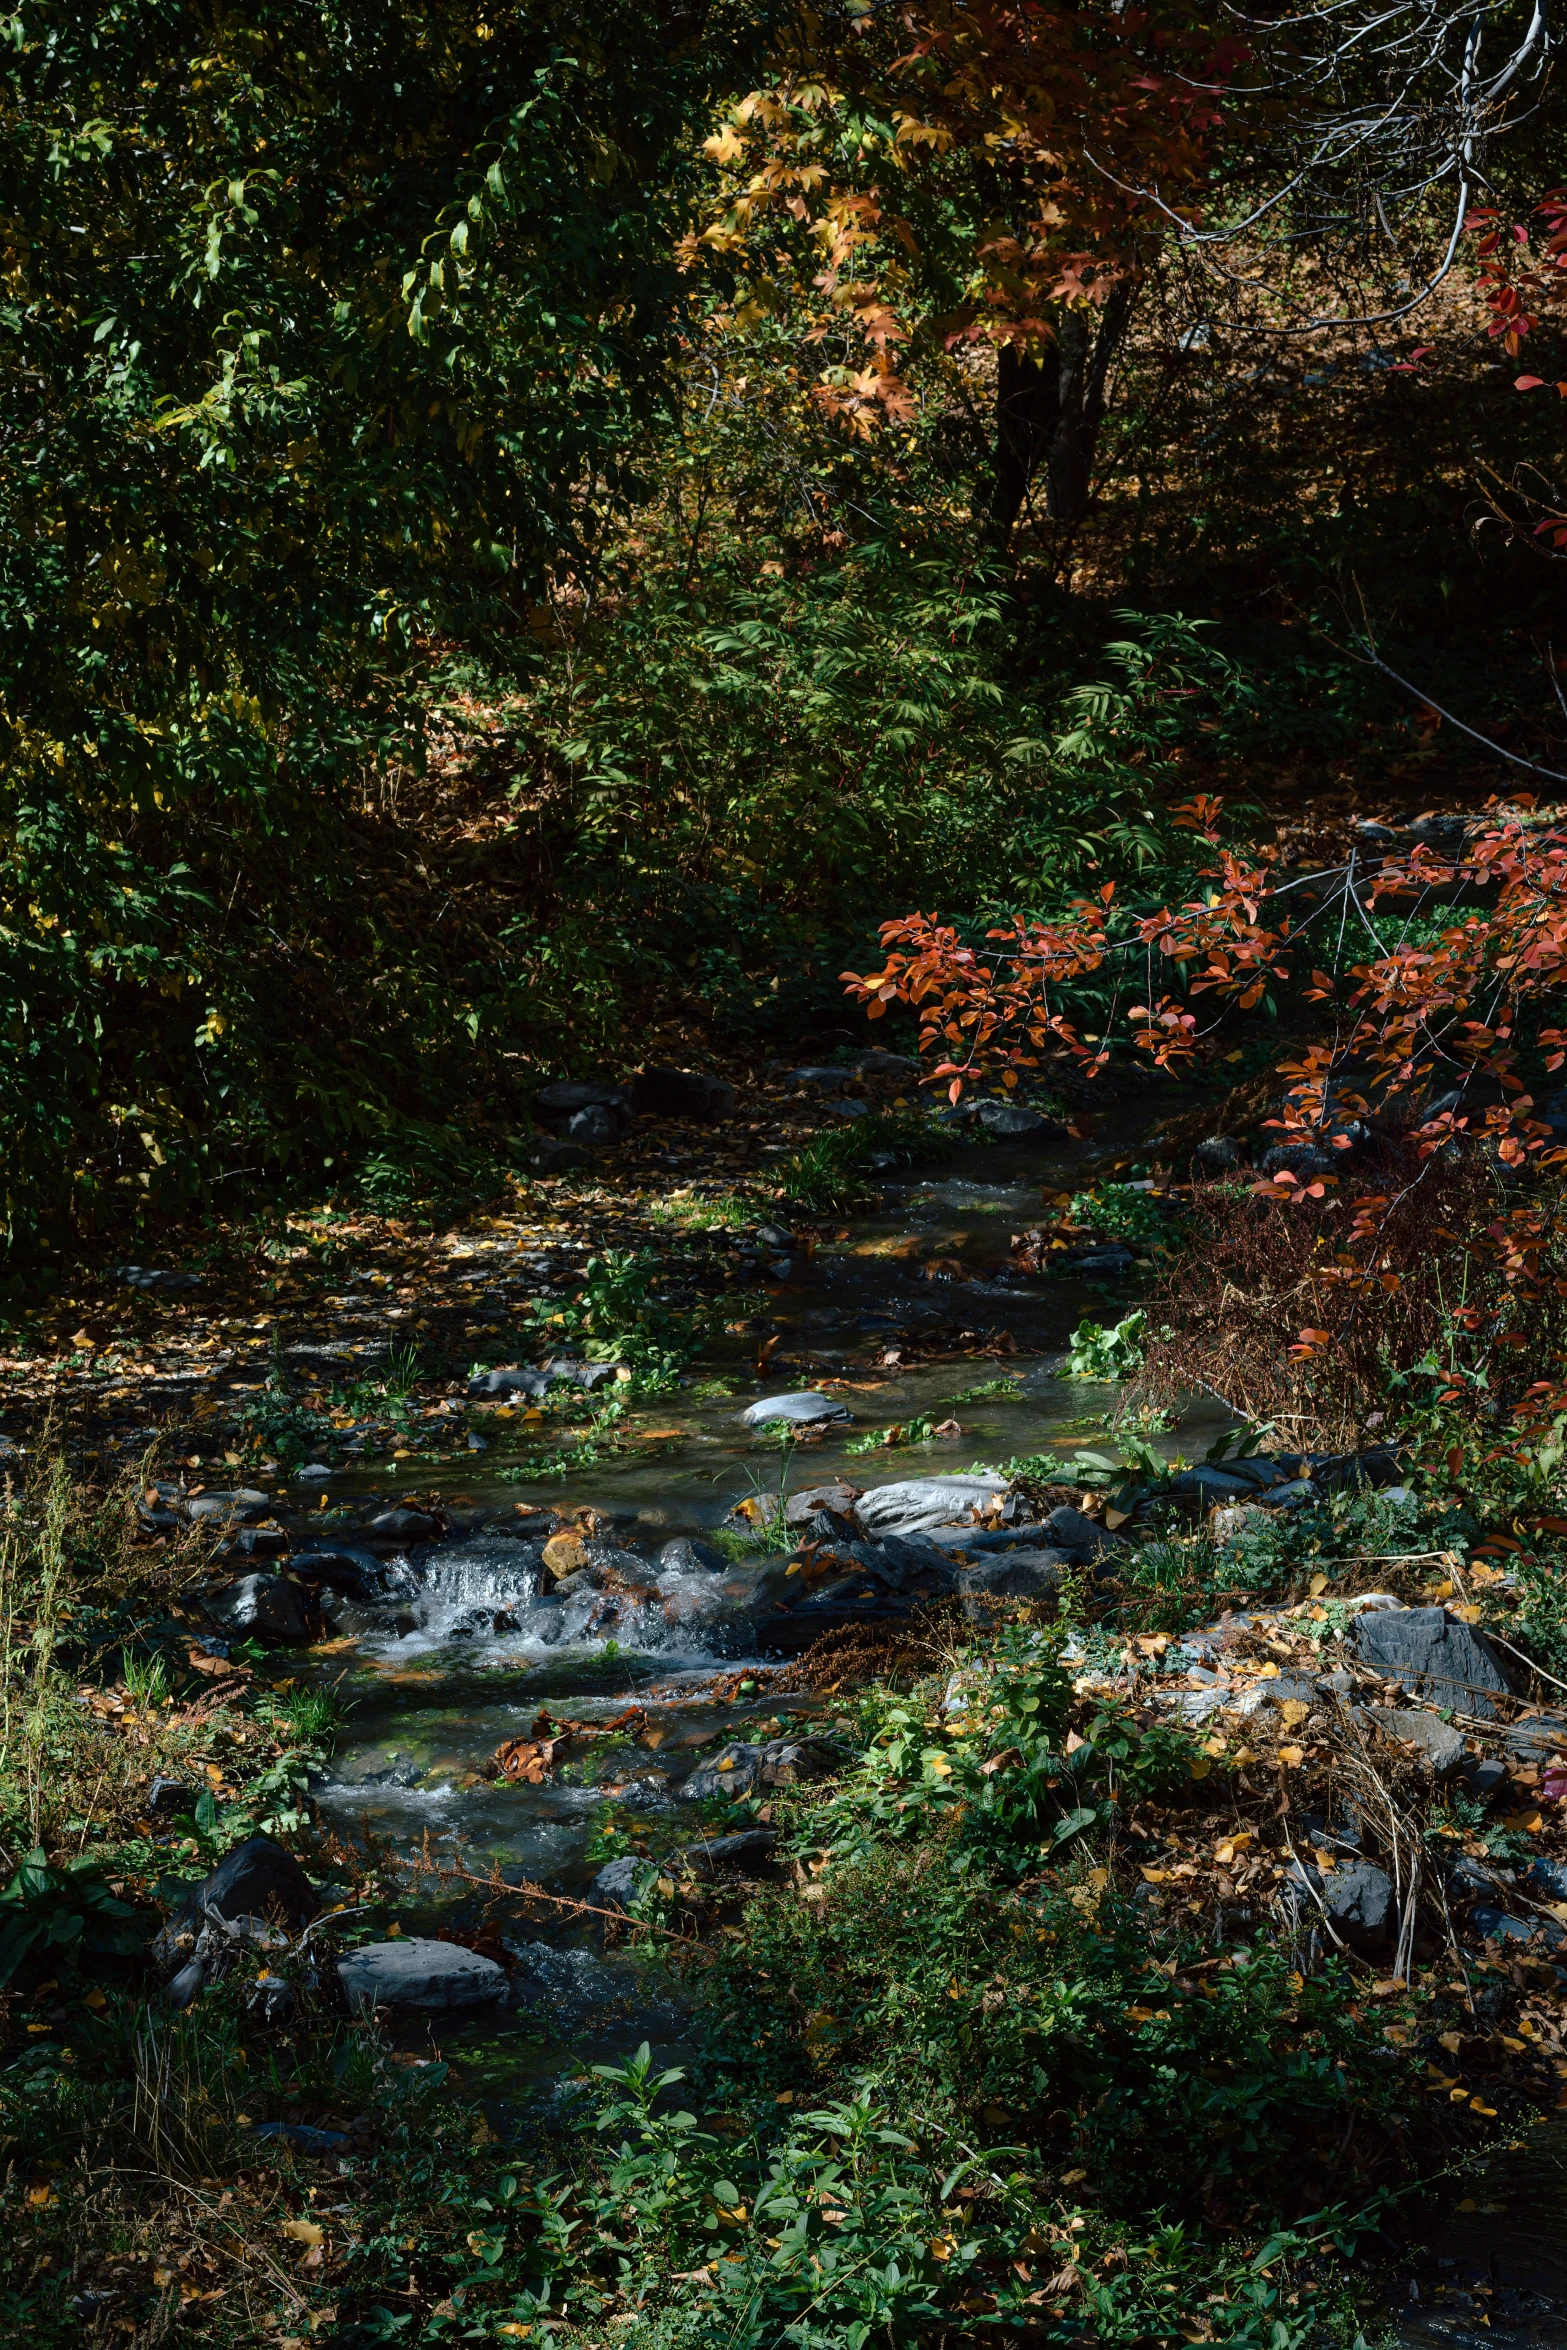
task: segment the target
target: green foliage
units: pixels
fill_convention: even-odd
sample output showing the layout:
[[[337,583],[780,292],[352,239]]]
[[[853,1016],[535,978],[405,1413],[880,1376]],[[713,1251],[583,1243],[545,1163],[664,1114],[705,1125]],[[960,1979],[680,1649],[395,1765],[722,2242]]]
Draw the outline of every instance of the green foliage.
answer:
[[[876,1196],[878,1164],[941,1161],[962,1148],[964,1137],[916,1112],[884,1111],[818,1134],[791,1156],[779,1170],[779,1185],[786,1199],[806,1213],[827,1214],[847,1212]]]
[[[1067,1212],[1069,1222],[1100,1235],[1142,1243],[1167,1239],[1172,1229],[1172,1219],[1149,1195],[1130,1184],[1107,1182],[1097,1185],[1092,1191],[1073,1195]]]
[[[114,1895],[90,1862],[63,1867],[51,1863],[41,1848],[29,1853],[0,1896],[0,1985],[8,1984],[21,1968],[79,1971],[97,1961],[130,1956],[140,1948],[142,1937],[136,1907]]]
[[[894,1449],[927,1444],[935,1439],[937,1425],[928,1417],[915,1416],[907,1421],[871,1431],[849,1441],[844,1447],[845,1454],[860,1455],[884,1449]]]
[[[667,1278],[667,1268],[653,1251],[606,1251],[584,1263],[582,1285],[563,1306],[537,1301],[532,1308],[535,1336],[579,1347],[590,1361],[624,1363],[641,1393],[668,1391],[701,1347],[710,1321],[706,1309],[669,1306],[657,1294],[660,1281]]]
[[[1148,1324],[1147,1313],[1139,1308],[1108,1329],[1092,1318],[1085,1318],[1072,1335],[1068,1363],[1062,1376],[1075,1379],[1117,1382],[1133,1377],[1145,1361]]]

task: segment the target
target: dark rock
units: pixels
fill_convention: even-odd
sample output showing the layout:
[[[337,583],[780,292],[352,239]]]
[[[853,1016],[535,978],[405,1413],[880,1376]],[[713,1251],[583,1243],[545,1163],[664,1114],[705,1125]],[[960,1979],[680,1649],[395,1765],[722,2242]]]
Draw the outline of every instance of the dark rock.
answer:
[[[1092,1563],[1125,1547],[1111,1531],[1076,1508],[1066,1505],[1049,1512],[1039,1531],[1050,1543],[1086,1563]]]
[[[252,1524],[270,1514],[273,1506],[270,1497],[262,1491],[242,1488],[229,1491],[212,1491],[188,1498],[184,1505],[191,1523],[230,1526]]]
[[[366,1945],[347,1954],[338,1962],[338,1977],[350,2013],[364,2013],[377,2008],[428,2013],[455,2013],[492,2005],[506,1995],[506,1972],[493,1961],[456,1944],[410,1936],[398,1940]]]
[[[777,1223],[767,1223],[758,1227],[755,1236],[758,1243],[765,1248],[776,1251],[788,1250],[795,1245],[795,1234],[789,1229]]]
[[[716,1796],[735,1797],[751,1794],[761,1787],[795,1785],[819,1778],[837,1767],[841,1758],[829,1744],[817,1740],[780,1738],[761,1745],[729,1741],[710,1762],[704,1762],[675,1792],[682,1800],[701,1800]]]
[[[1369,1862],[1359,1861],[1335,1868],[1322,1881],[1322,1899],[1327,1915],[1346,1940],[1369,1946],[1384,1940],[1393,1916],[1394,1892],[1392,1881],[1384,1871]]]
[[[368,1532],[382,1542],[402,1544],[430,1539],[439,1531],[438,1521],[426,1512],[400,1505],[381,1512],[370,1521]]]
[[[820,1511],[831,1511],[850,1525],[855,1536],[861,1533],[855,1510],[860,1490],[842,1482],[805,1488],[788,1496],[783,1521],[790,1530],[806,1527]],[[776,1514],[776,1504],[768,1509],[769,1518]]]
[[[788,1070],[783,1077],[785,1083],[822,1090],[835,1090],[843,1085],[849,1073],[845,1068],[837,1066],[808,1066]]]
[[[1512,1915],[1493,1905],[1477,1904],[1469,1913],[1470,1926],[1485,1940],[1503,1942],[1528,1942],[1542,1929],[1543,1920]]]
[[[565,1082],[547,1085],[534,1096],[533,1109],[536,1122],[558,1133],[577,1133],[573,1121],[585,1114],[598,1113],[603,1122],[604,1139],[613,1140],[629,1125],[633,1113],[627,1093],[617,1086],[595,1081]],[[585,1135],[577,1135],[578,1140],[590,1139]]]
[[[846,1406],[837,1399],[815,1391],[798,1391],[762,1399],[748,1407],[740,1416],[742,1424],[754,1428],[777,1424],[811,1425],[826,1422],[847,1422],[852,1417]]]
[[[545,1173],[564,1172],[593,1165],[594,1152],[575,1140],[546,1134],[535,1137],[529,1148],[529,1156],[533,1165]]]
[[[228,1538],[220,1548],[223,1559],[263,1559],[280,1557],[288,1551],[289,1539],[283,1528],[275,1527],[245,1527]]]
[[[1199,1142],[1192,1154],[1192,1164],[1197,1173],[1212,1180],[1235,1172],[1242,1164],[1241,1147],[1235,1139],[1228,1136],[1212,1136]]]
[[[176,1936],[199,1929],[208,1910],[231,1922],[243,1917],[282,1922],[294,1929],[316,1918],[321,1904],[307,1876],[294,1856],[268,1835],[257,1833],[231,1851],[203,1881],[189,1887],[153,1946],[155,1961],[161,1948],[171,1955]]]
[[[650,1067],[635,1077],[629,1089],[631,1106],[636,1115],[661,1119],[684,1119],[702,1123],[719,1122],[732,1114],[735,1101],[734,1089],[728,1082],[711,1076],[662,1067]]]
[[[1088,1278],[1119,1278],[1132,1271],[1136,1263],[1135,1251],[1122,1243],[1110,1243],[1052,1256],[1049,1260],[1050,1270],[1066,1275]]]
[[[709,1875],[741,1866],[746,1862],[762,1860],[772,1853],[779,1840],[779,1830],[763,1827],[717,1836],[684,1849],[680,1857],[685,1868],[693,1875]]]
[[[972,1621],[982,1621],[990,1611],[987,1603],[1009,1600],[1031,1600],[1056,1595],[1075,1562],[1071,1554],[1061,1550],[1041,1548],[1001,1554],[984,1559],[963,1574],[960,1582],[965,1616]]]
[[[1509,1682],[1491,1649],[1478,1633],[1437,1606],[1373,1612],[1358,1617],[1353,1634],[1361,1659],[1385,1677],[1400,1680],[1409,1691],[1437,1704],[1484,1718],[1494,1717],[1494,1696],[1510,1694]]]
[[[1259,1160],[1259,1172],[1266,1177],[1275,1177],[1283,1171],[1302,1181],[1337,1172],[1337,1154],[1311,1143],[1282,1143],[1270,1147]]]
[[[203,1591],[201,1598],[205,1611],[234,1635],[264,1640],[306,1642],[312,1638],[312,1628],[304,1594],[293,1584],[281,1576],[255,1572],[238,1578],[216,1590]]]
[[[290,1563],[292,1575],[305,1582],[326,1585],[353,1600],[369,1601],[379,1596],[384,1587],[386,1570],[372,1551],[339,1544],[312,1544],[295,1554]]]
[[[867,1117],[871,1114],[868,1103],[859,1100],[841,1099],[827,1102],[823,1106],[827,1114],[846,1122],[853,1122]]]
[[[722,1552],[710,1545],[689,1537],[679,1537],[665,1544],[659,1554],[657,1563],[660,1571],[681,1573],[725,1571],[731,1563]]]
[[[187,1783],[158,1773],[151,1781],[147,1797],[147,1813],[154,1819],[174,1817],[193,1809],[196,1799],[196,1790]]]
[[[1511,1784],[1505,1764],[1495,1758],[1466,1757],[1458,1764],[1455,1774],[1472,1794],[1482,1801],[1489,1802]]]
[[[658,1864],[644,1857],[628,1854],[613,1859],[601,1867],[592,1881],[590,1891],[595,1901],[602,1907],[624,1909],[650,1885],[659,1873]]]
[[[594,1105],[575,1112],[565,1120],[562,1131],[564,1139],[590,1149],[611,1145],[618,1141],[624,1129],[623,1121],[606,1106]]]
[[[919,1075],[920,1065],[916,1059],[878,1048],[859,1053],[852,1065],[864,1078],[914,1078]]]
[[[352,2142],[347,2132],[281,2121],[252,2125],[250,2134],[255,2140],[285,2144],[296,2151],[319,2156],[344,2153]]]
[[[201,1285],[201,1275],[165,1269],[153,1269],[127,1264],[108,1269],[110,1279],[146,1292],[176,1293],[189,1291]]]
[[[1042,1141],[1062,1135],[1066,1130],[1059,1122],[1048,1120],[1037,1111],[1018,1101],[989,1097],[976,1101],[970,1114],[973,1122],[997,1140],[1025,1140]]]
[[[1567,1901],[1567,1860],[1539,1857],[1532,1862],[1526,1873],[1525,1882],[1536,1898],[1548,1901]]]
[[[1549,1761],[1553,1755],[1567,1753],[1567,1722],[1561,1718],[1542,1715],[1517,1722],[1502,1730],[1501,1737],[1510,1752],[1526,1763],[1540,1764]]]

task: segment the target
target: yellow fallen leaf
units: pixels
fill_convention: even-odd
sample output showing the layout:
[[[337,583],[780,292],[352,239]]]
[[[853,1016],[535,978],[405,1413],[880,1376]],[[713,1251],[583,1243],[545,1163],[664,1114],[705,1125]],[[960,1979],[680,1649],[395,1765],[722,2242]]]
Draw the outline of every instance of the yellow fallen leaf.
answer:
[[[1168,1881],[1168,1872],[1143,1865],[1141,1872],[1144,1881],[1153,1884],[1160,1884]]]
[[[1295,1699],[1283,1701],[1279,1709],[1284,1726],[1289,1729],[1297,1729],[1305,1719],[1310,1709],[1307,1701]]]
[[[950,2259],[956,2248],[955,2240],[948,2237],[939,2237],[931,2240],[929,2248],[932,2257],[939,2263],[945,2263]]]
[[[1505,1817],[1502,1824],[1506,1828],[1513,1831],[1533,1834],[1538,1832],[1543,1825],[1541,1812],[1537,1809],[1532,1811],[1521,1811]]]
[[[1064,2186],[1070,2186],[1081,2182],[1089,2176],[1086,2168],[1078,2168],[1063,2174],[1060,2184]]]
[[[1303,1749],[1296,1745],[1286,1745],[1279,1748],[1279,1759],[1287,1767],[1292,1769],[1300,1767],[1305,1759]]]
[[[324,2231],[318,2224],[305,2219],[297,2219],[283,2223],[281,2232],[288,2238],[308,2248],[320,2246],[324,2241]]]
[[[1128,1521],[1130,1513],[1121,1511],[1107,1504],[1104,1514],[1104,1522],[1109,1530],[1114,1531]]]
[[[39,2209],[49,2208],[55,2200],[54,2191],[49,2185],[45,2184],[28,2189],[27,2201],[30,2206]]]

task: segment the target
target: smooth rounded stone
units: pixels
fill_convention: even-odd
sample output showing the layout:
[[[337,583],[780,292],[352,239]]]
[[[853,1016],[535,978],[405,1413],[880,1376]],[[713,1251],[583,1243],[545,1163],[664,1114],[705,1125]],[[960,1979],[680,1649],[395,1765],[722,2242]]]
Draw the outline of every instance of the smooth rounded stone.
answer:
[[[530,1367],[509,1366],[487,1370],[470,1379],[467,1392],[471,1396],[509,1397],[518,1394],[526,1395],[532,1400],[543,1398],[551,1382],[547,1372]]]
[[[608,1908],[624,1909],[644,1891],[659,1875],[658,1864],[644,1857],[627,1854],[616,1857],[600,1868],[591,1883],[590,1893],[599,1905]]]
[[[777,1424],[811,1425],[826,1422],[849,1422],[852,1416],[846,1406],[837,1399],[816,1391],[797,1391],[762,1399],[748,1407],[739,1417],[743,1425],[754,1428]]]
[[[1374,1723],[1391,1736],[1420,1749],[1438,1779],[1446,1779],[1456,1774],[1466,1759],[1464,1736],[1436,1714],[1419,1710],[1387,1707],[1366,1707],[1357,1711],[1367,1722]]]
[[[492,2005],[506,1996],[508,1976],[497,1963],[458,1945],[416,1936],[362,1946],[338,1961],[338,1976],[350,2014],[362,2014],[378,2008],[429,2013],[462,2012]]]
[[[853,1122],[866,1118],[871,1114],[869,1106],[864,1100],[840,1099],[827,1102],[823,1105],[826,1114],[845,1122]]]
[[[1527,1763],[1542,1764],[1550,1761],[1553,1756],[1567,1754],[1567,1722],[1558,1716],[1541,1715],[1509,1725],[1501,1733],[1502,1740],[1510,1751]]]
[[[281,1527],[244,1527],[230,1534],[222,1543],[220,1555],[224,1558],[257,1559],[282,1556],[289,1549],[289,1538]]]
[[[659,1553],[657,1563],[659,1570],[665,1573],[722,1572],[732,1563],[720,1550],[691,1537],[678,1537],[665,1544]]]
[[[735,1104],[735,1088],[724,1079],[665,1066],[648,1067],[632,1080],[629,1090],[630,1105],[637,1116],[659,1119],[686,1119],[702,1123],[718,1122],[732,1115]]]
[[[1192,1166],[1197,1173],[1210,1179],[1216,1179],[1235,1172],[1242,1164],[1241,1146],[1234,1137],[1220,1135],[1205,1138],[1198,1143],[1192,1154]]]
[[[187,1292],[201,1285],[201,1275],[168,1269],[146,1268],[133,1264],[110,1267],[108,1278],[146,1292]]]
[[[330,1465],[323,1463],[310,1463],[304,1465],[294,1472],[295,1483],[322,1482],[328,1480],[336,1473]]]
[[[1273,1487],[1256,1497],[1256,1506],[1268,1509],[1291,1509],[1321,1500],[1323,1496],[1322,1488],[1309,1478],[1292,1480]]]
[[[1530,1941],[1539,1933],[1549,1942],[1560,1942],[1562,1931],[1559,1926],[1536,1917],[1524,1918],[1510,1914],[1493,1905],[1476,1905],[1469,1913],[1470,1926],[1483,1940],[1501,1943]]]
[[[532,1098],[535,1122],[580,1141],[616,1140],[632,1120],[631,1102],[623,1088],[597,1081],[562,1081],[544,1087]],[[579,1130],[575,1122],[582,1117],[599,1122],[588,1129]]]
[[[1510,1683],[1491,1649],[1473,1628],[1450,1615],[1440,1606],[1375,1611],[1360,1617],[1355,1628],[1355,1642],[1362,1661],[1387,1678],[1399,1679],[1409,1691],[1439,1705],[1487,1719],[1495,1717],[1494,1696],[1511,1694]]]
[[[788,1070],[784,1074],[784,1083],[821,1089],[834,1090],[842,1086],[850,1072],[844,1066],[805,1066]]]
[[[915,1059],[885,1049],[873,1048],[858,1055],[852,1065],[863,1078],[916,1078],[920,1072],[920,1063]]]
[[[764,1223],[756,1228],[755,1240],[769,1250],[784,1251],[794,1247],[796,1234],[788,1228],[776,1223]]]
[[[205,1612],[232,1633],[267,1640],[304,1643],[313,1637],[304,1596],[293,1583],[280,1576],[259,1572],[242,1576],[214,1591],[200,1594]]]
[[[1051,1511],[1038,1529],[1049,1541],[1090,1564],[1126,1548],[1126,1544],[1104,1525],[1072,1506],[1064,1505]],[[1023,1533],[1025,1529],[1010,1529],[1013,1534]]]
[[[1004,1500],[1008,1489],[1003,1477],[954,1476],[901,1480],[867,1490],[856,1502],[856,1515],[871,1536],[908,1535],[957,1526]]]

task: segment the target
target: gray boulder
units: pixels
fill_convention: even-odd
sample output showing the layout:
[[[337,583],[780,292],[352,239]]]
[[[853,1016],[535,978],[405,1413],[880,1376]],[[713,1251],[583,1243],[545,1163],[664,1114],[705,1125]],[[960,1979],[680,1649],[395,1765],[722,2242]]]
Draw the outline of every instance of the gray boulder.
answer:
[[[1319,1695],[1315,1682],[1303,1675],[1282,1673],[1277,1676],[1250,1682],[1227,1704],[1226,1710],[1248,1717],[1289,1702],[1314,1703]]]
[[[273,1505],[270,1497],[260,1490],[240,1488],[229,1491],[211,1491],[187,1498],[185,1507],[191,1523],[228,1527],[251,1524],[271,1514]]]
[[[1387,1734],[1420,1748],[1438,1780],[1445,1780],[1459,1773],[1466,1759],[1465,1741],[1461,1733],[1434,1713],[1413,1709],[1371,1707],[1363,1709],[1366,1718],[1376,1722]]]
[[[299,1862],[280,1843],[259,1832],[235,1848],[203,1880],[187,1886],[166,1923],[152,1943],[149,1954],[155,1973],[169,1973],[181,1959],[189,1959],[193,1939],[200,1931],[209,1910],[231,1923],[243,1917],[298,1928],[318,1916],[321,1902]],[[200,1977],[188,1989],[193,1999],[201,1987]]]
[[[624,1909],[646,1889],[659,1873],[657,1864],[644,1857],[627,1854],[613,1859],[599,1869],[589,1890],[600,1907]]]
[[[856,1056],[853,1065],[863,1078],[911,1078],[919,1076],[920,1062],[907,1056],[879,1048],[866,1051]]]
[[[166,1269],[151,1269],[132,1264],[109,1268],[109,1279],[145,1292],[177,1293],[190,1291],[201,1285],[201,1277],[197,1274]]]
[[[308,1642],[313,1636],[304,1594],[292,1583],[281,1576],[257,1572],[240,1577],[214,1591],[203,1592],[201,1601],[206,1613],[235,1636],[287,1642]]]
[[[1567,1722],[1559,1717],[1541,1715],[1513,1723],[1501,1733],[1510,1752],[1526,1763],[1539,1764],[1549,1761],[1554,1755],[1567,1754]]]
[[[1510,1684],[1496,1657],[1479,1634],[1438,1606],[1372,1612],[1358,1617],[1353,1634],[1361,1659],[1382,1675],[1401,1681],[1408,1690],[1435,1704],[1485,1718],[1495,1717],[1494,1696],[1510,1694]]]
[[[379,1596],[384,1588],[385,1570],[380,1560],[369,1550],[334,1544],[308,1547],[296,1553],[290,1561],[291,1572],[303,1582],[323,1584],[354,1600],[369,1601]]]
[[[991,1097],[976,1101],[970,1113],[972,1121],[997,1140],[1044,1140],[1064,1133],[1061,1124],[1046,1119],[1040,1113],[1021,1102]]]
[[[843,1084],[848,1073],[843,1067],[807,1065],[789,1070],[784,1075],[784,1083],[821,1090],[833,1091]]]
[[[1525,1883],[1535,1898],[1546,1901],[1567,1901],[1567,1861],[1541,1857],[1534,1860],[1526,1873]]]
[[[845,1405],[839,1400],[816,1391],[798,1391],[762,1399],[748,1407],[740,1416],[743,1426],[756,1428],[777,1424],[811,1425],[826,1422],[848,1422],[852,1416]]]
[[[535,1120],[560,1135],[569,1133],[582,1142],[599,1138],[598,1131],[577,1133],[575,1121],[586,1116],[602,1122],[602,1139],[613,1140],[631,1123],[632,1111],[627,1094],[620,1088],[600,1081],[565,1082],[548,1085],[535,1094],[533,1105]]]
[[[590,1166],[594,1160],[594,1152],[584,1144],[571,1138],[545,1134],[534,1138],[528,1150],[529,1161],[542,1173],[557,1173]]]
[[[508,1981],[504,1969],[491,1960],[457,1945],[415,1936],[363,1946],[338,1961],[338,1977],[350,2014],[363,2014],[379,2008],[437,2014],[463,2012],[492,2005],[505,1996]]]
[[[1242,1162],[1241,1146],[1234,1138],[1227,1136],[1211,1136],[1198,1143],[1192,1155],[1192,1164],[1197,1173],[1210,1179],[1220,1178],[1237,1170]]]
[[[1125,1547],[1110,1530],[1074,1507],[1065,1505],[1050,1512],[1039,1530],[1055,1545],[1087,1563],[1093,1563]]]
[[[717,1836],[687,1847],[680,1856],[683,1866],[694,1875],[710,1875],[732,1869],[748,1874],[746,1863],[755,1864],[766,1859],[779,1841],[779,1830],[764,1827]]]
[[[857,1499],[856,1514],[868,1533],[878,1537],[927,1533],[971,1519],[976,1509],[987,1509],[1005,1498],[1008,1484],[1002,1476],[957,1475],[944,1477],[904,1480],[871,1489]]]

